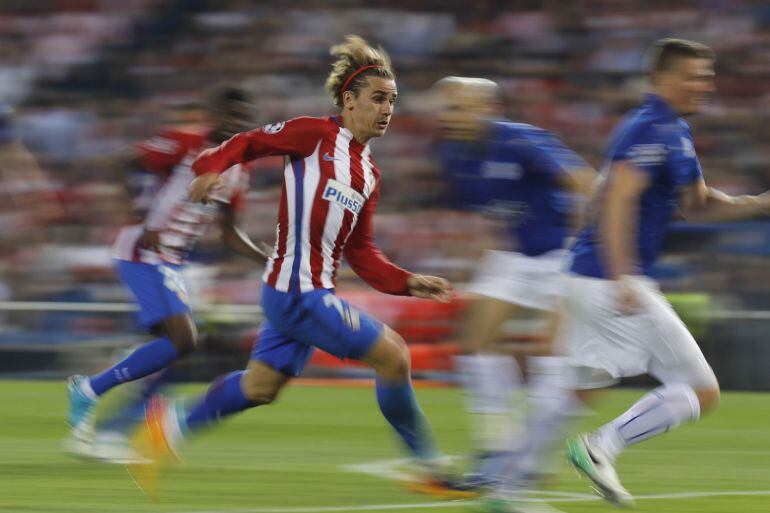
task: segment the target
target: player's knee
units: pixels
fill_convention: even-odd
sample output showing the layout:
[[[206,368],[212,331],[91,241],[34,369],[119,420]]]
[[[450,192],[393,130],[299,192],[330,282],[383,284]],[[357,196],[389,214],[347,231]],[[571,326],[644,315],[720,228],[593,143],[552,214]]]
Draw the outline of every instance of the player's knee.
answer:
[[[714,408],[719,404],[721,396],[719,385],[708,388],[694,389],[700,405],[701,413],[703,413]]]
[[[411,371],[411,355],[405,340],[399,335],[393,331],[390,331],[389,342],[391,343],[392,351],[390,351],[389,356],[384,369],[390,379],[399,380],[408,379]]]
[[[262,405],[267,405],[273,403],[278,397],[279,388],[272,387],[257,383],[249,383],[248,379],[244,381],[243,390],[244,395],[250,404],[257,406]]]
[[[276,400],[281,387],[281,383],[272,379],[270,379],[258,370],[250,369],[243,374],[241,383],[243,394],[250,404],[257,406],[270,404]]]
[[[198,335],[194,321],[188,317],[184,319],[175,319],[174,322],[167,323],[166,328],[167,335],[176,349],[179,356],[183,356],[193,351],[197,345]]]

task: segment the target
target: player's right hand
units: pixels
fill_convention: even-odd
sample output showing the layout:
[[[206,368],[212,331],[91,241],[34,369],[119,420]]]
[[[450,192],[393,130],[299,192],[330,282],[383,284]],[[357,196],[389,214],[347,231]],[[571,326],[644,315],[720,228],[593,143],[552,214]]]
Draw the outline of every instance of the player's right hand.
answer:
[[[621,315],[629,315],[639,313],[642,309],[642,305],[639,299],[638,294],[629,276],[621,276],[616,282],[616,293],[617,309]]]
[[[215,173],[204,173],[193,180],[188,188],[191,201],[207,203],[209,195],[218,184],[219,178],[222,175]]]

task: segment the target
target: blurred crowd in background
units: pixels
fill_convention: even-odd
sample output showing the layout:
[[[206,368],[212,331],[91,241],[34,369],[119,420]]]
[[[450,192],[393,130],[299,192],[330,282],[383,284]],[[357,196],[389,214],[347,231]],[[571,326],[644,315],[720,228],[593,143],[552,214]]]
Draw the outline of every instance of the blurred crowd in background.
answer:
[[[119,226],[133,218],[131,197],[142,187],[142,172],[128,164],[133,144],[153,136],[163,127],[192,127],[203,123],[202,98],[213,85],[230,82],[247,87],[257,97],[259,125],[303,115],[324,116],[334,112],[322,85],[329,68],[328,47],[355,33],[388,49],[396,69],[400,100],[388,134],[372,146],[383,175],[383,194],[376,222],[378,244],[394,261],[411,270],[445,276],[460,285],[469,278],[479,254],[489,243],[487,222],[471,214],[448,211],[445,180],[432,153],[435,133],[430,86],[444,75],[483,76],[501,84],[509,118],[550,129],[597,168],[609,130],[646,90],[642,57],[651,41],[668,36],[698,40],[717,51],[717,95],[709,113],[690,120],[707,182],[729,193],[759,193],[770,185],[770,4],[747,0],[688,0],[676,3],[652,0],[512,1],[441,2],[434,0],[391,1],[127,0],[3,0],[0,9],[0,301],[126,301],[126,294],[114,278],[108,249]],[[665,289],[709,349],[716,371],[730,352],[730,366],[750,365],[764,349],[765,324],[723,314],[726,323],[709,326],[708,313],[770,310],[770,224],[755,222],[722,226],[702,225],[675,228],[659,272]],[[0,346],[15,355],[0,370],[24,369],[23,345],[72,344],[134,332],[130,316],[110,313],[27,312],[0,310]],[[226,253],[214,233],[198,249],[191,272],[197,302],[257,304],[262,269]],[[281,160],[267,159],[257,163],[242,225],[253,239],[273,243]],[[375,305],[367,310],[391,323],[405,308],[378,298],[344,268],[338,286]],[[456,311],[426,316],[441,327],[408,333],[429,342],[452,338]],[[770,386],[770,381],[736,369],[736,387]],[[733,354],[723,342],[748,345]]]

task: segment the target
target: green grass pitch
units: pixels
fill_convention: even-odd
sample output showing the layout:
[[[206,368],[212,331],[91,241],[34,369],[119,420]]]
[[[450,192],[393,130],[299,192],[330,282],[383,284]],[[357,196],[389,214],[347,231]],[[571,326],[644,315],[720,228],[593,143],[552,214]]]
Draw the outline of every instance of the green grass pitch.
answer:
[[[474,512],[473,502],[445,503],[409,492],[392,480],[346,470],[342,466],[400,457],[398,446],[377,409],[373,391],[365,388],[327,387],[290,387],[275,405],[252,410],[195,439],[186,450],[186,465],[170,470],[163,483],[163,494],[158,502],[151,502],[137,490],[124,468],[68,459],[58,451],[60,440],[65,434],[65,403],[63,382],[0,381],[0,511],[17,513],[140,513],[144,512],[207,513],[303,513],[345,511]],[[720,409],[701,422],[632,448],[619,461],[619,474],[630,491],[640,498],[638,511],[676,513],[765,513],[770,511],[770,394],[725,393]],[[446,453],[463,454],[468,448],[468,424],[458,389],[420,389],[417,393]],[[585,427],[593,427],[621,411],[643,392],[625,389],[607,394],[597,414],[584,419]],[[608,512],[614,509],[603,502],[567,494],[568,501],[551,504],[569,513]],[[585,495],[589,488],[565,464],[551,490]],[[201,387],[189,387],[186,392],[198,391]]]

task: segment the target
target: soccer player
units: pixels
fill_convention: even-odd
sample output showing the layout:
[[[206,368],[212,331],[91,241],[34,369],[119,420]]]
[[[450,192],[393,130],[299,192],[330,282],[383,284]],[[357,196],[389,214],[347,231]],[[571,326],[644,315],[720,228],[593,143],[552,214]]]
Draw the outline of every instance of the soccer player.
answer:
[[[770,213],[770,193],[755,196],[729,196],[706,185],[695,150],[690,128],[683,118],[703,110],[714,90],[714,54],[710,48],[695,42],[677,39],[662,39],[653,45],[648,53],[652,89],[641,105],[624,117],[611,136],[606,152],[601,187],[590,222],[572,247],[574,257],[566,288],[566,319],[563,334],[572,363],[577,367],[579,384],[586,388],[627,376],[649,373],[663,384],[639,400],[625,413],[593,432],[568,440],[569,459],[578,470],[591,479],[605,499],[622,507],[633,503],[633,498],[621,484],[614,468],[616,457],[627,447],[667,432],[686,422],[698,420],[701,414],[717,405],[720,395],[718,381],[694,339],[651,278],[651,269],[659,254],[666,226],[675,213],[694,220],[722,221],[743,219]]]
[[[413,456],[433,474],[439,454],[426,419],[416,401],[410,377],[410,356],[405,341],[393,330],[335,295],[335,277],[342,255],[361,278],[380,292],[446,301],[452,296],[449,284],[442,278],[409,273],[389,261],[374,244],[373,221],[380,190],[380,172],[371,153],[370,141],[385,134],[392,117],[397,96],[395,77],[388,55],[382,48],[373,48],[358,36],[348,36],[345,43],[330,48],[334,61],[325,88],[341,114],[324,118],[301,117],[239,134],[214,149],[203,152],[192,165],[197,175],[191,193],[194,199],[205,199],[222,179],[221,173],[233,165],[270,155],[285,155],[285,167],[275,246],[262,279],[262,305],[266,319],[246,370],[223,376],[193,405],[185,409],[181,402],[156,402],[147,410],[144,432],[139,434],[156,463],[151,466],[133,466],[134,476],[143,488],[152,494],[162,461],[173,455],[187,437],[243,410],[272,403],[291,378],[299,375],[316,346],[338,357],[358,360],[373,368],[376,374],[376,395],[380,410]]]
[[[142,378],[165,368],[175,360],[193,350],[198,339],[186,289],[180,272],[190,252],[209,224],[220,215],[223,241],[235,251],[261,263],[266,262],[267,254],[254,245],[236,225],[236,211],[248,186],[248,172],[240,165],[229,166],[218,187],[211,195],[211,204],[203,205],[188,198],[188,188],[195,175],[190,166],[195,156],[203,149],[219,143],[248,126],[253,126],[250,94],[239,88],[224,86],[215,90],[210,99],[212,126],[208,133],[168,130],[138,146],[143,166],[159,175],[159,185],[145,200],[148,207],[142,223],[125,226],[120,231],[112,248],[119,277],[135,298],[140,308],[140,320],[145,327],[158,338],[142,346],[104,372],[90,376],[75,375],[68,382],[70,437],[65,446],[66,451],[83,456],[93,455],[94,409],[100,397],[116,386]]]
[[[511,122],[503,117],[503,106],[498,85],[491,80],[465,77],[445,77],[434,86],[439,102],[438,114],[441,131],[438,151],[443,171],[454,191],[452,207],[476,211],[498,223],[501,234],[498,250],[487,250],[469,289],[474,298],[462,338],[463,355],[457,358],[458,370],[466,390],[468,411],[477,419],[477,483],[493,481],[509,457],[515,429],[514,415],[522,415],[523,407],[514,412],[514,399],[521,396],[522,373],[508,346],[500,344],[501,326],[515,315],[542,321],[548,328],[541,343],[513,349],[520,358],[533,354],[549,355],[556,298],[559,293],[559,279],[565,264],[565,239],[576,224],[577,212],[596,175],[591,167],[548,131],[528,124]],[[547,358],[528,358],[530,389],[533,394],[562,398],[548,391],[559,384],[562,374],[557,367],[564,364],[562,360]]]

